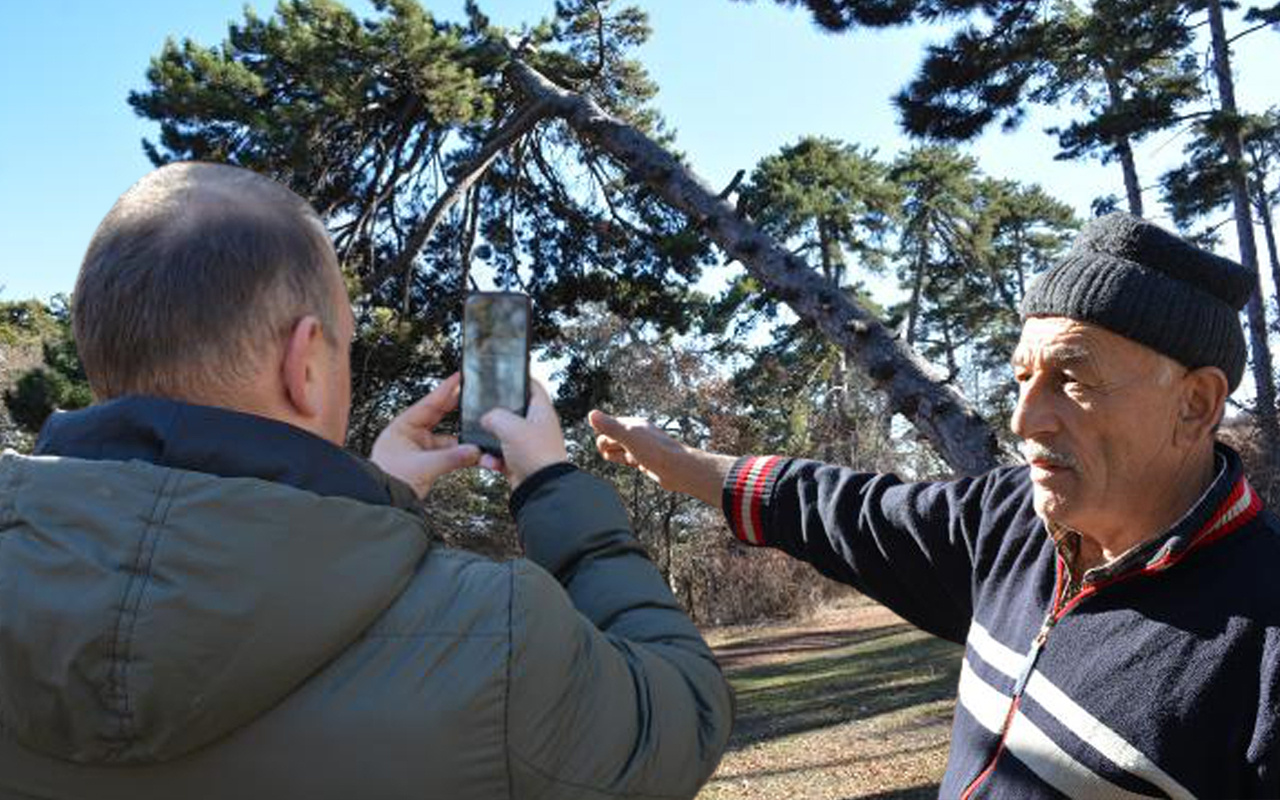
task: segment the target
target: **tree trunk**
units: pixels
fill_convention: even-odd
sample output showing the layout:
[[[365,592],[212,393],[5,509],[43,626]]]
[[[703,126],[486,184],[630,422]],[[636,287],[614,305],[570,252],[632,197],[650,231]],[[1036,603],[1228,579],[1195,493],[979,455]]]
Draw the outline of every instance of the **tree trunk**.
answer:
[[[1280,255],[1277,251],[1277,244],[1272,210],[1267,198],[1266,188],[1262,176],[1258,176],[1255,194],[1255,203],[1263,228],[1265,240],[1268,252],[1270,269],[1272,273],[1275,290],[1274,298],[1277,305],[1277,319],[1280,319]]]
[[[918,248],[915,258],[911,298],[908,304],[905,334],[905,340],[908,346],[913,346],[922,302],[922,293],[927,252],[928,248],[927,244],[922,243]]]
[[[1115,146],[1122,169],[1130,213],[1140,217],[1144,216],[1144,211],[1141,190],[1132,149],[1127,137],[1119,137],[1119,140]]]
[[[1267,327],[1260,289],[1257,252],[1250,206],[1238,111],[1235,102],[1228,41],[1226,35],[1221,0],[1209,0],[1207,4],[1213,54],[1213,68],[1220,95],[1221,112],[1227,124],[1223,126],[1222,142],[1229,166],[1232,202],[1242,265],[1253,273],[1255,285],[1254,292],[1247,305],[1250,339],[1253,353],[1252,370],[1256,388],[1256,415],[1269,463],[1275,465],[1280,458],[1280,427],[1276,412],[1276,391],[1267,336]]]
[[[1112,145],[1121,165],[1129,212],[1138,217],[1144,217],[1141,187],[1131,144],[1129,137],[1119,133],[1114,138]],[[1123,102],[1123,97],[1118,78],[1109,67],[1106,76],[1106,81],[1111,107],[1119,108]]]
[[[654,141],[635,128],[609,115],[592,99],[559,87],[518,58],[513,58],[508,69],[512,79],[531,100],[543,102],[587,141],[594,143],[628,168],[627,180],[648,185],[663,201],[683,213],[730,256],[741,261],[750,273],[801,317],[814,322],[827,338],[839,346],[888,395],[890,408],[908,418],[956,473],[979,474],[999,464],[1000,447],[993,431],[958,390],[944,384],[934,370],[915,352],[898,341],[874,316],[738,214],[737,209]]]
[[[823,275],[826,280],[837,287],[839,282],[835,274],[833,255],[831,249],[831,238],[826,223],[820,218],[817,223],[817,229],[819,242],[820,260]]]
[[[666,505],[662,519],[661,528],[665,567],[662,573],[664,579],[674,592],[676,587],[672,577],[675,572],[674,555],[674,543],[673,522],[675,514],[678,509],[681,495],[674,492],[669,492],[666,498]]]

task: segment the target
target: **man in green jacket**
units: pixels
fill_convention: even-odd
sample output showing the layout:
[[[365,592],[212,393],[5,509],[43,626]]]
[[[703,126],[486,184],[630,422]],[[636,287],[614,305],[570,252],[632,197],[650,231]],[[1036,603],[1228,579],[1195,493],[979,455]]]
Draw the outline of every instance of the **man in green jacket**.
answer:
[[[29,458],[6,452],[0,461],[0,798],[587,798],[692,797],[714,768],[728,740],[731,694],[711,654],[634,537],[615,491],[568,464],[561,429],[544,390],[536,387],[527,417],[494,411],[485,422],[503,444],[503,462],[431,431],[457,403],[456,375],[395,419],[376,442],[370,463],[343,450],[350,403],[349,349],[354,325],[334,251],[315,213],[296,195],[251,171],[187,162],[157,169],[122,196],[101,224],[86,254],[72,304],[77,344],[98,403],[84,411],[54,415]],[[441,474],[477,464],[504,472],[526,558],[500,564],[434,540],[418,503]]]

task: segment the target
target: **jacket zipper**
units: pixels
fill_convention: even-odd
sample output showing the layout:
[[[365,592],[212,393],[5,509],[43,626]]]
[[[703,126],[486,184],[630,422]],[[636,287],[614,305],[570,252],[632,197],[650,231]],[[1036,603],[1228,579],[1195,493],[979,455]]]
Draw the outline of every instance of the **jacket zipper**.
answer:
[[[1034,638],[1015,684],[1009,709],[1002,725],[996,750],[987,765],[969,785],[961,796],[961,800],[969,800],[982,783],[992,774],[1005,746],[1005,742],[1014,717],[1020,704],[1020,700],[1040,655],[1052,630],[1060,618],[1071,609],[1064,606],[1062,595],[1064,590],[1063,575],[1068,576],[1065,587],[1071,584],[1069,569],[1062,557],[1058,556],[1058,573],[1056,578],[1054,596],[1049,610],[1039,630]]]

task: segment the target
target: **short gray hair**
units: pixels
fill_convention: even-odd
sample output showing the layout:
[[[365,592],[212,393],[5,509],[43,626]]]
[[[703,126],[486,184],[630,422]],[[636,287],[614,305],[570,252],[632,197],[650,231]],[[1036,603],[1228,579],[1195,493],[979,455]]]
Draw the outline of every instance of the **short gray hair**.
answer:
[[[150,173],[121,196],[99,226],[84,257],[71,304],[76,344],[94,394],[100,400],[136,393],[190,399],[236,387],[255,373],[265,349],[283,338],[305,314],[317,315],[331,343],[335,343],[334,279],[338,276],[336,258],[321,221],[306,201],[288,189],[249,170],[223,165],[185,162],[167,165]]]

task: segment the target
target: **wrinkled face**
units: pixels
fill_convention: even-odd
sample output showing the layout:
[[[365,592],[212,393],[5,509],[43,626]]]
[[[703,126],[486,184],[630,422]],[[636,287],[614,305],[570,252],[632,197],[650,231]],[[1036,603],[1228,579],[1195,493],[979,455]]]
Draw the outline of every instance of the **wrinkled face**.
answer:
[[[1186,371],[1171,359],[1097,326],[1059,317],[1033,317],[1026,321],[1012,363],[1021,393],[1010,426],[1023,441],[1022,450],[1030,465],[1036,512],[1046,523],[1064,525],[1094,539],[1109,536],[1142,517],[1150,498],[1172,478],[1180,457],[1173,447],[1179,400],[1176,379]]]

